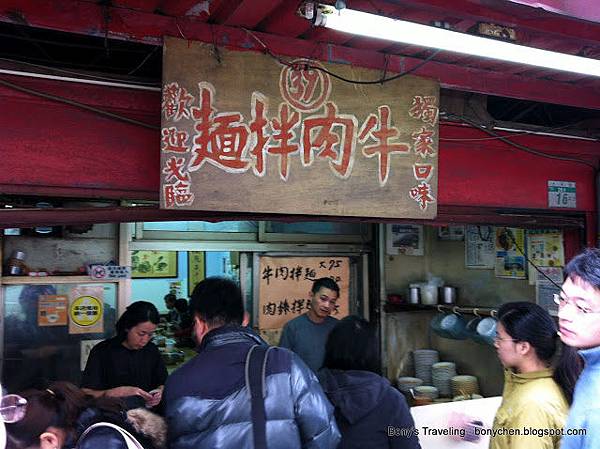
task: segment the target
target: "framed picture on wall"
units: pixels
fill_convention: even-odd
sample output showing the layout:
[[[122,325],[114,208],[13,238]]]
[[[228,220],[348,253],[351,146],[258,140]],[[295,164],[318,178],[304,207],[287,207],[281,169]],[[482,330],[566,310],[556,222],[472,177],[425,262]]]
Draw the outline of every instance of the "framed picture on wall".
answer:
[[[202,251],[189,251],[188,254],[188,294],[190,297],[196,285],[205,278],[205,253]]]
[[[423,256],[424,250],[423,226],[421,225],[387,224],[386,233],[386,242],[387,249],[386,251],[388,255],[395,255],[402,254],[412,256]]]
[[[177,278],[178,274],[177,255],[177,251],[152,251],[138,250],[132,252],[131,258],[132,264],[132,278]]]

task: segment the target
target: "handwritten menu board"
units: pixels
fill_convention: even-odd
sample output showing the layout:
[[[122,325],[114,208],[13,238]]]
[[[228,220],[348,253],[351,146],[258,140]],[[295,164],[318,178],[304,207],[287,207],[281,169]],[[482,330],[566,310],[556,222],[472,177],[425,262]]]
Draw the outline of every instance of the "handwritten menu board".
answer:
[[[333,316],[337,319],[349,315],[350,258],[330,256],[324,257],[260,257],[259,268],[259,298],[258,325],[260,329],[278,329],[283,327],[286,322],[307,312],[310,306],[310,293],[314,280],[324,277],[329,277],[335,280],[340,288],[340,293]]]

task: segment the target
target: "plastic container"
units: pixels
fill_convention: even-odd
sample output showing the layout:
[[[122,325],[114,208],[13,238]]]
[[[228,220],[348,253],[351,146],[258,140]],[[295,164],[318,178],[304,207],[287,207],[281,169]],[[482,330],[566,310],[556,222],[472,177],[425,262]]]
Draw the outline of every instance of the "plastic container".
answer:
[[[421,303],[427,305],[436,305],[438,302],[438,286],[430,284],[426,284],[421,287]]]
[[[170,338],[167,338],[165,341],[165,348],[167,352],[171,352],[174,351],[175,344],[175,340]]]

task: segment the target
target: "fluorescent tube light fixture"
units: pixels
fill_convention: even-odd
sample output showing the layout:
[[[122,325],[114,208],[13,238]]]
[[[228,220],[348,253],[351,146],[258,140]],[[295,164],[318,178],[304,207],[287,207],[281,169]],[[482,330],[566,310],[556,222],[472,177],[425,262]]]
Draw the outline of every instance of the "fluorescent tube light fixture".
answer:
[[[428,26],[349,9],[337,10],[328,5],[318,5],[319,16],[315,24],[347,33],[425,47],[429,47],[463,54],[562,71],[600,77],[600,60],[581,57],[562,53],[539,49],[511,43]]]

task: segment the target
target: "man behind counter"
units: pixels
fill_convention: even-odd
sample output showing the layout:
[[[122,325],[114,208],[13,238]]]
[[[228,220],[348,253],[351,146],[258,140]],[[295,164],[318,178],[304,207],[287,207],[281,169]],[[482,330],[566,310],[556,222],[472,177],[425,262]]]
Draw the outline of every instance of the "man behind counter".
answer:
[[[311,292],[309,292],[310,300],[310,307],[308,312],[290,321],[284,326],[280,341],[279,346],[293,351],[298,354],[307,365],[316,373],[322,366],[324,358],[326,341],[330,332],[339,320],[330,316],[334,310],[340,291],[338,284],[330,278],[321,278],[314,281]]]

